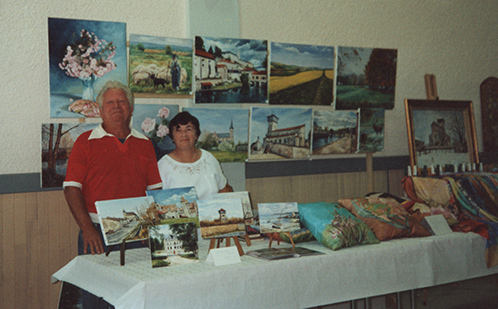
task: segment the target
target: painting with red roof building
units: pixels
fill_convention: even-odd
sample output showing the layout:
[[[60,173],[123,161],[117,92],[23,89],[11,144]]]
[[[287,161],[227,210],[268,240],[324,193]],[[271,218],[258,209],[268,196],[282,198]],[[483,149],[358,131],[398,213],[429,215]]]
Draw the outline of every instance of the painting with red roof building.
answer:
[[[255,40],[205,37],[195,36],[194,66],[193,71],[195,83],[195,103],[268,103],[268,44],[266,40]]]
[[[287,159],[306,158],[310,156],[312,111],[310,108],[264,107],[251,107],[249,159]]]

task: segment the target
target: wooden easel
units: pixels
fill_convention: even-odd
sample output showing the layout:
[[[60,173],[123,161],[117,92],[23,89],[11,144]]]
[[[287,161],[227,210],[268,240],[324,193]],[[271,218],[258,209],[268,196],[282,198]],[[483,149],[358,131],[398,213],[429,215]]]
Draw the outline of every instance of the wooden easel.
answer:
[[[125,257],[126,243],[124,239],[120,245],[119,244],[120,248],[120,265],[123,266],[125,265]],[[105,254],[107,257],[110,253],[110,252],[114,250],[114,248],[118,245],[114,245],[109,247]]]
[[[294,246],[295,248],[295,244],[294,243],[291,235],[290,232],[285,232],[285,233],[289,238],[293,248]],[[273,233],[269,233],[268,235],[270,240],[269,243],[269,247],[270,249],[272,244],[273,238]],[[280,245],[280,239],[277,240],[277,245]]]
[[[216,244],[216,248],[220,248],[220,245],[223,240],[227,241],[226,242],[226,247],[229,247],[230,245],[230,238],[233,238],[234,241],[238,251],[239,255],[242,256],[244,255],[244,252],[239,241],[237,236],[232,236],[234,237],[225,237],[215,238],[211,238],[210,245],[208,251],[209,252],[210,250],[215,248],[215,244]],[[247,238],[247,233],[246,236]]]

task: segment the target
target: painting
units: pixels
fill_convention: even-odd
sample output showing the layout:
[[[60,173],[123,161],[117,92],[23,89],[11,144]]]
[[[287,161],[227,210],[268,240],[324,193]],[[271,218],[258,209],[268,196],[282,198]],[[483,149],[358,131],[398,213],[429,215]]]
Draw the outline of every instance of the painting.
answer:
[[[369,153],[378,152],[383,150],[384,142],[384,129],[385,109],[359,109],[359,124],[357,153]]]
[[[151,253],[151,262],[153,268],[188,264],[192,263],[199,262],[198,251],[198,245],[197,228],[195,223],[191,222],[189,223],[167,224],[155,225],[149,227],[149,241]]]
[[[96,96],[107,81],[114,80],[127,84],[126,23],[54,18],[48,18],[49,58],[50,93],[50,118],[100,117],[99,110],[95,100]]]
[[[334,47],[314,45],[292,44],[278,43],[272,42],[270,52],[270,67],[269,104],[302,105],[331,105],[333,101],[334,69]]]
[[[135,104],[133,115],[132,126],[138,131],[146,135],[151,141],[154,147],[157,160],[158,160],[175,149],[175,145],[169,135],[169,123],[174,116],[179,112],[179,105],[140,104]]]
[[[481,109],[483,137],[483,147],[485,152],[498,153],[498,77],[489,77],[481,83],[480,88]]]
[[[195,89],[195,103],[268,103],[268,42],[264,40],[256,40],[206,37],[196,36],[195,41],[194,69]]]
[[[152,216],[156,224],[168,224],[187,223],[192,222],[198,225],[198,199],[195,187],[170,188],[159,190],[149,190],[145,192],[147,196],[153,197],[156,207],[155,209],[151,209]]]
[[[287,159],[306,158],[311,155],[310,145],[312,112],[311,108],[264,107],[263,107],[251,107],[250,130],[250,142],[249,158],[258,160]]]
[[[149,238],[148,229],[149,227],[158,223],[151,215],[151,210],[155,209],[156,207],[153,197],[147,196],[142,197],[108,200],[95,202],[96,207],[104,239],[106,246],[117,245],[123,242],[131,242],[141,240],[145,240]]]
[[[347,154],[356,152],[357,146],[358,120],[358,111],[338,110],[334,111],[330,110],[314,110],[313,115],[313,127],[312,154],[316,155]]]
[[[337,54],[337,77],[335,109],[339,110],[363,108],[373,108],[394,109],[396,79],[397,61],[397,49],[391,49],[350,47],[343,47],[339,46]]]
[[[205,149],[215,156],[218,161],[222,163],[231,162],[245,162],[248,157],[248,141],[249,119],[249,110],[244,108],[209,108],[187,107],[182,110],[187,111],[198,119],[200,123],[201,133],[196,145],[199,148]]]
[[[438,166],[442,167],[448,164],[454,165],[478,163],[479,161],[472,101],[429,100],[417,100],[405,99],[405,106],[411,166],[425,167]]]
[[[211,199],[241,199],[243,211],[243,214],[245,221],[246,226],[255,225],[259,224],[257,208],[252,206],[250,198],[248,191],[241,191],[237,192],[233,192],[217,193],[211,195]]]
[[[158,97],[181,98],[193,98],[192,85],[192,78],[193,40],[189,39],[130,34],[129,53],[129,86],[136,97]]]
[[[242,201],[238,198],[234,198],[230,199],[222,199],[200,200],[198,201],[199,213],[199,220],[201,232],[201,236],[203,239],[210,238],[218,238],[238,236],[244,235],[246,231],[246,227],[244,219]]]
[[[298,204],[294,201],[289,203],[258,203],[258,207],[260,219],[260,225],[261,233],[274,233],[299,231],[300,227],[300,222],[298,212]]]
[[[50,187],[61,187],[65,178],[69,155],[73,147],[74,143],[81,133],[91,130],[98,126],[100,124],[68,123],[50,123],[46,124],[42,124],[42,148],[41,160],[42,164],[41,185],[43,188]]]

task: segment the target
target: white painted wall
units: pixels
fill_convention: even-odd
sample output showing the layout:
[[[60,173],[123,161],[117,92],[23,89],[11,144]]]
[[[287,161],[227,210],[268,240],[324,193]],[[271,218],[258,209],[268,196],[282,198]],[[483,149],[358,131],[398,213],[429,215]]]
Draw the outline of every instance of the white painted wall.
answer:
[[[423,76],[428,72],[436,75],[440,99],[470,100],[474,101],[479,145],[481,140],[479,85],[486,77],[498,75],[498,22],[498,1],[494,0],[435,0],[431,1],[391,0],[361,1],[357,0],[239,0],[240,17],[240,37],[292,43],[391,48],[398,48],[398,69],[395,108],[386,114],[385,151],[375,156],[408,155],[408,148],[403,99],[425,99]],[[41,171],[40,154],[41,123],[64,121],[73,122],[78,119],[50,119],[49,111],[48,48],[47,17],[53,17],[125,22],[129,33],[177,37],[188,37],[188,1],[163,0],[159,1],[114,0],[63,0],[42,1],[20,0],[0,0],[0,92],[2,96],[0,104],[0,174],[36,173]],[[166,100],[137,99],[137,103],[158,103]],[[169,104],[191,104],[191,102],[168,100]]]

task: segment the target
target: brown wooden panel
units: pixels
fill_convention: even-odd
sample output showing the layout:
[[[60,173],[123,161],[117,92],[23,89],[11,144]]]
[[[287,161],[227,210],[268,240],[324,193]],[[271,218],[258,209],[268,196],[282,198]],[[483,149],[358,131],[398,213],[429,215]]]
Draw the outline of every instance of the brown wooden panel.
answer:
[[[16,266],[15,245],[14,241],[15,237],[15,207],[14,194],[4,194],[1,201],[3,210],[2,227],[3,231],[2,248],[2,293],[3,291],[2,300],[2,308],[15,308],[15,285],[11,283],[16,281]]]
[[[26,211],[26,247],[28,251],[27,258],[27,277],[26,289],[29,293],[29,294],[26,300],[26,304],[27,308],[35,308],[39,305],[38,301],[39,293],[38,266],[38,257],[40,254],[39,241],[38,243],[39,236],[37,232],[38,216],[37,207],[38,209],[37,198],[38,193],[25,193]]]
[[[26,289],[27,275],[27,252],[26,213],[26,194],[14,194],[14,211],[15,215],[14,219],[15,223],[14,241],[15,245],[15,257],[16,279],[10,284],[16,287],[14,291],[15,292],[16,308],[22,308],[25,306],[28,295],[28,290]]]
[[[49,194],[51,193],[46,191],[37,193],[37,201],[38,207],[37,211],[38,217],[37,227],[38,233],[38,245],[40,249],[38,257],[38,267],[37,272],[38,276],[39,288],[38,303],[45,304],[50,304],[50,284],[45,284],[46,278],[51,275],[49,265],[50,258],[49,243],[56,240],[50,239],[49,232]]]

